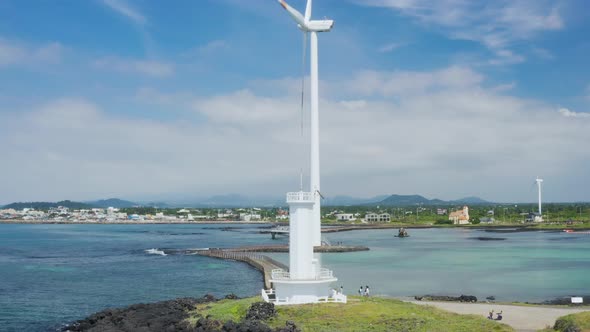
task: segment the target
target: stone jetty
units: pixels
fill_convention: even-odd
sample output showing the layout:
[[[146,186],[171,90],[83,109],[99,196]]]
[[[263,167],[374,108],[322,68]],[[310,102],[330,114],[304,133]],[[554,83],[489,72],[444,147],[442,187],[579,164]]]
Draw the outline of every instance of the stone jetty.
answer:
[[[289,270],[286,265],[260,253],[263,252],[289,252],[289,247],[286,245],[266,245],[264,246],[252,246],[232,248],[189,249],[184,252],[187,254],[196,254],[209,257],[245,262],[263,273],[265,286],[267,289],[271,288],[270,282],[273,269],[278,269]],[[318,246],[314,248],[314,252],[323,253],[349,252],[358,251],[365,251],[370,249],[368,247],[360,246],[347,246],[338,245],[334,246]]]

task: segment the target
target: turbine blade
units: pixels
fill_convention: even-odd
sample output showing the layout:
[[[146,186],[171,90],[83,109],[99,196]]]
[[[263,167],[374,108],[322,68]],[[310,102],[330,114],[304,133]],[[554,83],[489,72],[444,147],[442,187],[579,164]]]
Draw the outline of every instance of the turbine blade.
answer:
[[[281,5],[290,15],[301,27],[306,27],[306,24],[304,16],[299,12],[290,6],[283,0],[278,0],[278,1]]]
[[[306,22],[309,22],[311,18],[312,8],[312,0],[307,0],[306,11],[305,9],[305,14],[304,18]]]

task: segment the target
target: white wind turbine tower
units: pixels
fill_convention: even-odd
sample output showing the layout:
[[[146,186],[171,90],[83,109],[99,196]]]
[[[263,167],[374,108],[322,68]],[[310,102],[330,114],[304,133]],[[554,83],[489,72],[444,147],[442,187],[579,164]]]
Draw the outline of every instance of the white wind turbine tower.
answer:
[[[314,199],[313,214],[311,222],[311,235],[314,246],[321,246],[321,213],[320,208],[321,204],[320,183],[320,163],[319,140],[319,121],[318,56],[318,45],[317,32],[329,32],[332,28],[334,23],[333,20],[311,20],[312,4],[312,0],[308,0],[306,5],[305,16],[291,7],[283,0],[277,0],[281,5],[290,15],[298,25],[299,29],[304,33],[304,43],[306,43],[308,34],[310,34],[310,77],[311,117],[310,126],[311,138],[310,190],[314,195]]]
[[[538,187],[538,216],[535,217],[535,221],[542,221],[542,190],[541,190],[543,179],[540,179],[538,176],[536,179],[536,183]]]
[[[295,21],[304,34],[305,42],[310,33],[310,55],[311,135],[310,192],[299,191],[287,193],[287,202],[289,206],[290,219],[289,244],[289,271],[273,270],[271,282],[275,289],[262,290],[262,296],[265,301],[274,303],[278,305],[329,302],[346,302],[347,298],[342,294],[330,294],[329,284],[337,280],[329,269],[321,268],[321,262],[313,256],[314,246],[321,246],[320,193],[320,174],[318,92],[318,47],[317,32],[329,32],[333,25],[333,20],[311,20],[312,0],[307,1],[305,15],[292,8],[283,0],[278,1]]]

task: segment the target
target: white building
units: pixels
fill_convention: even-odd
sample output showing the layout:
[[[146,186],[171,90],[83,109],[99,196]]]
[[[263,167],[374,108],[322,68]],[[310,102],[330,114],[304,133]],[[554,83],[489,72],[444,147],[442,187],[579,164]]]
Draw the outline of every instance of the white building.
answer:
[[[391,217],[390,214],[386,213],[379,214],[375,213],[367,213],[365,217],[365,221],[368,222],[374,223],[381,222],[389,222],[391,221]]]
[[[240,220],[248,222],[257,220],[257,221],[262,219],[260,214],[250,213],[240,213]]]
[[[353,214],[341,213],[337,213],[339,214],[335,214],[337,221],[352,221],[356,220],[356,218]]]

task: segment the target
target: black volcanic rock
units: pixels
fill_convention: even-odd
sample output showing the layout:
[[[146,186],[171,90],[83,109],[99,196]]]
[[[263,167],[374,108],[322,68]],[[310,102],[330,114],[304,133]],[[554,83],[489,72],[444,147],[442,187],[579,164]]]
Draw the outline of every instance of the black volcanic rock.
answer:
[[[506,238],[490,237],[471,237],[470,239],[478,240],[483,241],[499,241],[506,240]]]
[[[121,309],[107,309],[92,315],[60,329],[63,332],[69,331],[76,332],[203,332],[300,332],[294,322],[287,321],[285,327],[272,329],[263,321],[276,316],[276,312],[273,304],[262,302],[253,303],[249,309],[246,318],[240,322],[229,321],[223,322],[207,317],[200,317],[193,327],[187,321],[190,312],[196,310],[196,305],[216,301],[215,297],[208,294],[201,298],[183,298],[147,304],[137,304]],[[229,294],[225,299],[237,299],[237,295]]]
[[[63,328],[62,331],[69,331],[76,332],[81,331],[96,332],[100,331],[125,332],[146,331],[144,332],[169,331],[194,331],[185,320],[188,316],[188,312],[195,309],[195,306],[200,303],[210,302],[207,298],[198,299],[192,298],[180,298],[175,300],[164,301],[148,304],[137,304],[121,309],[107,309],[92,315]]]
[[[477,302],[477,297],[470,295],[462,295],[458,297],[449,296],[429,295],[426,295],[422,296],[417,296],[413,297],[417,300],[422,301],[422,300],[429,301],[438,301],[459,302]]]
[[[273,303],[261,302],[256,302],[251,305],[246,315],[246,320],[266,320],[275,316],[276,316],[276,311]]]

